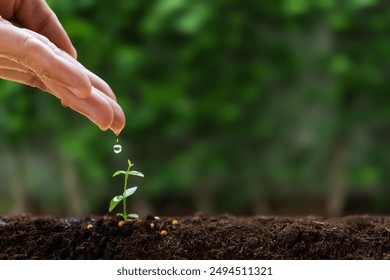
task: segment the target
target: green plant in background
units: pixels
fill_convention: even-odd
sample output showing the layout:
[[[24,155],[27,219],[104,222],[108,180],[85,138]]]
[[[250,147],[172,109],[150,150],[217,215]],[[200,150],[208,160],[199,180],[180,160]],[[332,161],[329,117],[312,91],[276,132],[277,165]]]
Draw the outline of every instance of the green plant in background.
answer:
[[[117,216],[121,217],[126,221],[129,219],[134,219],[138,218],[138,214],[127,214],[126,205],[126,198],[134,194],[137,189],[137,186],[127,189],[128,179],[129,175],[144,177],[144,175],[140,172],[132,170],[130,171],[132,165],[133,167],[133,165],[129,159],[128,161],[128,166],[127,171],[123,171],[121,170],[117,171],[113,174],[113,178],[114,177],[120,174],[126,175],[125,176],[124,187],[123,194],[115,196],[111,201],[109,207],[109,212],[113,212],[112,211],[122,200],[123,202],[123,213],[117,213]]]
[[[114,6],[108,1],[74,0],[47,0],[60,19],[77,49],[80,61],[89,69],[103,78],[115,92],[126,116],[132,116],[121,135],[121,139],[131,139],[126,152],[136,159],[142,157],[142,163],[150,172],[143,195],[146,205],[164,215],[180,209],[182,215],[200,211],[207,213],[259,213],[277,211],[272,205],[286,205],[286,199],[298,206],[297,197],[306,201],[327,200],[328,189],[343,182],[353,198],[367,192],[374,206],[390,212],[384,200],[389,200],[390,156],[389,142],[390,102],[388,73],[390,46],[390,1],[380,0],[313,1],[301,0],[267,1],[169,1],[116,1]],[[112,135],[104,133],[80,115],[58,105],[58,99],[36,94],[39,90],[0,80],[0,153],[3,159],[0,163],[0,212],[12,211],[13,200],[24,189],[31,205],[39,205],[43,212],[64,215],[77,208],[75,203],[67,204],[63,194],[81,190],[80,199],[92,213],[101,214],[100,205],[106,203],[110,185],[105,175],[117,161],[117,156],[108,148],[112,143]],[[177,203],[186,202],[182,207],[175,203],[161,208],[160,202],[173,196],[178,195]],[[35,167],[46,171],[38,173],[49,177],[36,177]],[[53,165],[60,155],[65,164]],[[23,177],[18,173],[19,169],[28,170]],[[78,217],[89,213],[74,213]],[[51,169],[42,168],[42,162]],[[58,183],[58,174],[64,179]]]

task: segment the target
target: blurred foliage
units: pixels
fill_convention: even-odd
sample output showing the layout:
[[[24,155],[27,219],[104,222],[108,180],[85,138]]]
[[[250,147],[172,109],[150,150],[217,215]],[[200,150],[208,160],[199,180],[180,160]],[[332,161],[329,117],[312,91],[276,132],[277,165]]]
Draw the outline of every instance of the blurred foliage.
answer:
[[[18,151],[24,150],[32,159],[26,170],[35,170],[28,184],[28,197],[45,212],[61,213],[71,204],[64,195],[64,157],[69,158],[79,181],[78,188],[83,199],[89,197],[87,212],[104,213],[108,198],[115,194],[117,187],[111,177],[112,171],[122,167],[129,157],[146,176],[137,194],[157,213],[169,213],[169,208],[184,213],[199,210],[218,212],[228,211],[238,213],[277,212],[282,204],[304,207],[313,212],[317,202],[329,200],[329,189],[340,180],[345,182],[347,195],[344,207],[348,211],[348,199],[353,197],[370,198],[352,209],[380,213],[389,212],[390,190],[388,186],[390,157],[388,126],[390,119],[389,71],[390,37],[390,4],[384,0],[283,0],[274,1],[202,0],[108,1],[74,0],[63,1],[51,0],[49,4],[56,13],[76,46],[80,62],[107,81],[113,89],[127,116],[127,125],[118,139],[125,150],[118,156],[111,151],[117,137],[100,131],[86,119],[60,105],[54,97],[44,96],[38,90],[5,81],[0,82],[0,119],[2,130],[0,137],[5,163],[17,157]],[[0,212],[12,208],[9,196],[12,184],[11,172],[4,167],[0,174],[4,179],[0,189]],[[332,179],[332,171],[341,169],[341,178]],[[347,156],[343,163],[336,156],[346,150]]]

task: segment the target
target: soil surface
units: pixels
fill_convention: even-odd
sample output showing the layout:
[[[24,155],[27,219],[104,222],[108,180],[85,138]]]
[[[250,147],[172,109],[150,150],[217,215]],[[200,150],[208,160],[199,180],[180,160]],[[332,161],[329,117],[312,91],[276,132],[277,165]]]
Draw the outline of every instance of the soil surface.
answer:
[[[156,218],[151,216],[130,221],[119,227],[117,219],[112,217],[96,217],[84,219],[24,216],[0,217],[0,259],[166,259],[316,259],[390,259],[390,217],[364,216],[352,216],[334,219],[327,219],[316,217],[282,217],[262,216],[240,217],[228,215],[216,216],[195,215],[195,216],[177,218],[167,217]]]

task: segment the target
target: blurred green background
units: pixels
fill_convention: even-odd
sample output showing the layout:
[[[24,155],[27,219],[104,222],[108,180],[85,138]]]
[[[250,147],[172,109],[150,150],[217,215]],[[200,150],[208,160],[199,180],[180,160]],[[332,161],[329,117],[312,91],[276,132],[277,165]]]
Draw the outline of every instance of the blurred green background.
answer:
[[[123,178],[111,177],[114,171],[126,168],[128,157],[135,164],[134,169],[145,173],[145,179],[131,179],[140,188],[129,200],[129,211],[145,215],[152,213],[159,215],[183,215],[201,211],[205,213],[264,214],[312,214],[336,216],[356,213],[390,214],[390,133],[390,2],[383,0],[285,0],[281,1],[199,0],[119,0],[115,1],[73,0],[49,0],[49,4],[58,16],[77,48],[80,62],[107,81],[116,94],[127,116],[126,127],[118,138],[124,150],[118,155],[112,151],[118,137],[110,132],[102,132],[86,118],[62,106],[57,99],[36,89],[6,81],[0,80],[0,166],[0,213],[24,213],[83,216],[93,214],[106,214],[110,199],[121,192]]]

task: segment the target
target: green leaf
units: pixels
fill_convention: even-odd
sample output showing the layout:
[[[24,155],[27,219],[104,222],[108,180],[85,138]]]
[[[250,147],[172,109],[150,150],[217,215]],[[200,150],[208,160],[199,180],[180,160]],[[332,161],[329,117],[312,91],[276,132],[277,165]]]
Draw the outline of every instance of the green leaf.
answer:
[[[116,205],[124,199],[124,196],[122,195],[118,195],[116,196],[110,201],[109,212],[111,212],[116,206]]]
[[[125,216],[121,213],[120,213],[115,214],[119,217],[121,217],[125,220],[127,220]]]
[[[131,188],[126,190],[126,191],[123,195],[124,198],[126,198],[132,195],[137,189],[137,187],[133,187]]]
[[[116,171],[113,175],[113,177],[114,177],[120,174],[124,174],[124,175],[129,173],[126,171],[118,170],[120,171]]]
[[[144,174],[140,173],[142,172],[134,171],[130,171],[129,174],[132,175],[142,177],[144,177]]]
[[[126,216],[130,219],[136,219],[140,216],[137,214],[131,213],[133,214],[129,214]]]
[[[128,165],[129,167],[133,166],[133,165],[129,159],[128,160]]]
[[[130,175],[131,175],[143,177],[145,176],[140,172],[136,171],[125,171],[119,170],[121,171],[117,171],[113,174],[113,178],[114,177],[120,174],[127,175],[125,174]]]

